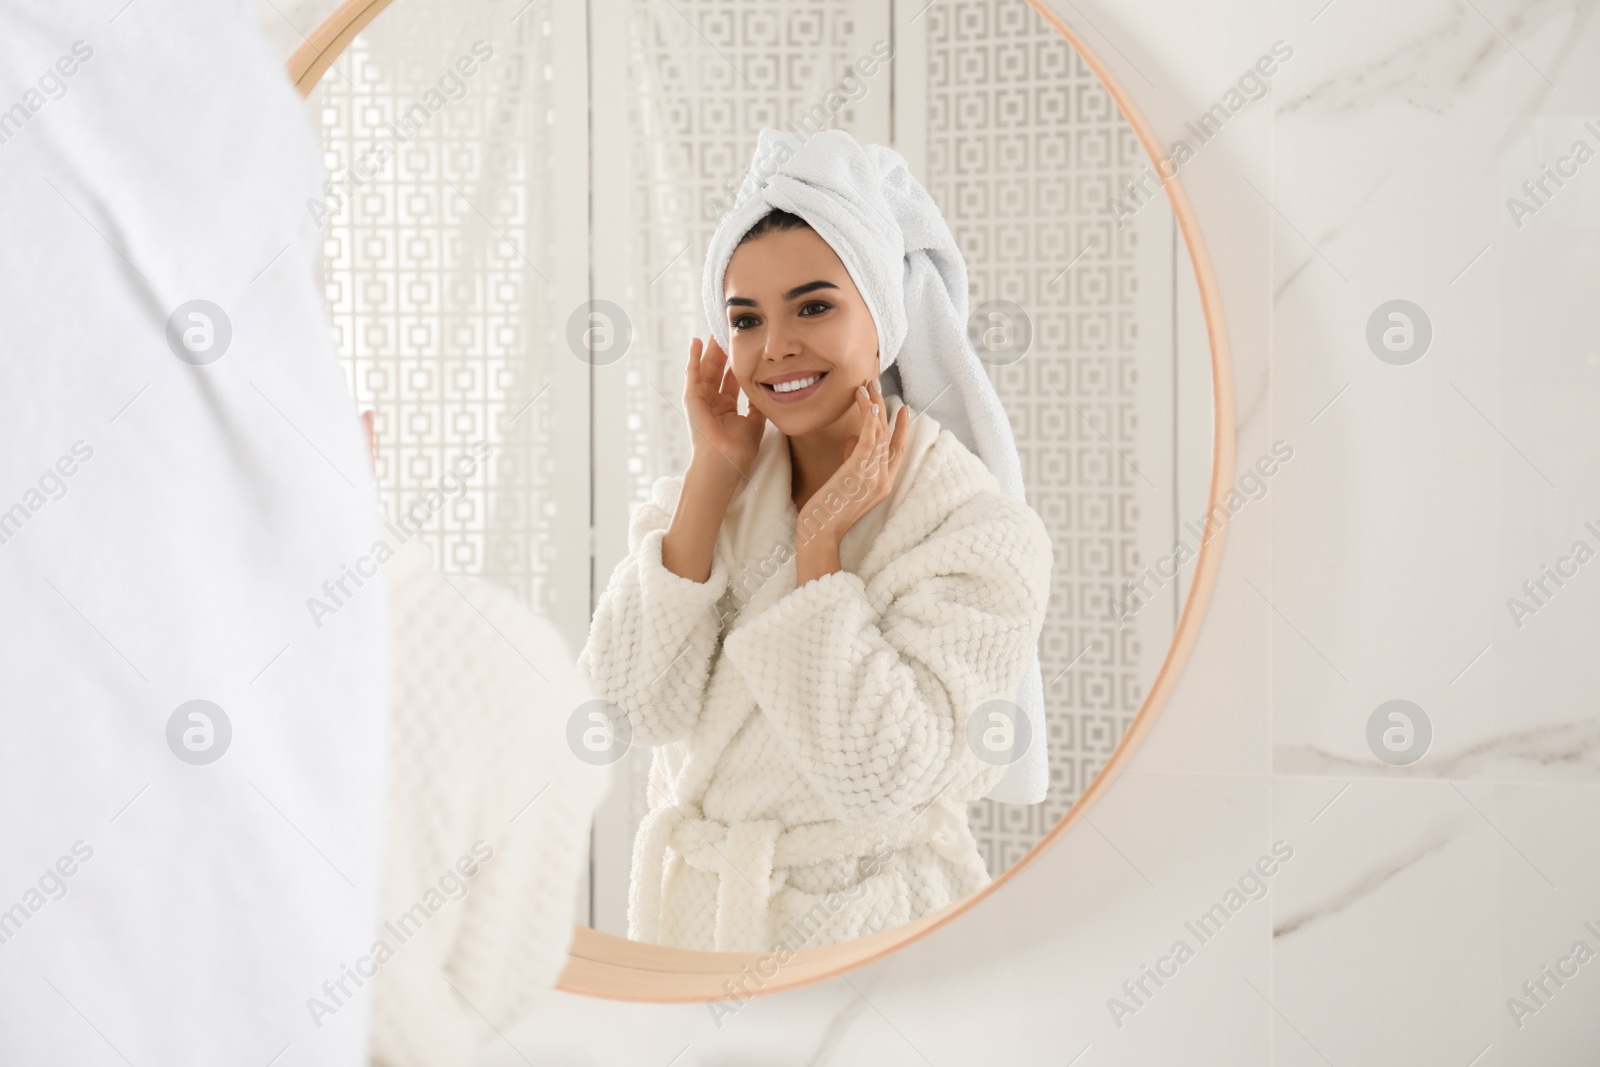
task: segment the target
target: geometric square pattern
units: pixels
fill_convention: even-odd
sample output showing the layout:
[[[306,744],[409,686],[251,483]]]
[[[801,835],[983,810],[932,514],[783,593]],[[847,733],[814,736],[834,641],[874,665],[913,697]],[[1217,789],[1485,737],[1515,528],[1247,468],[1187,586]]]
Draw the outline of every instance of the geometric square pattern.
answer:
[[[982,799],[969,805],[969,820],[992,876],[1010,867],[1054,825],[1094,779],[1129,726],[1141,702],[1139,641],[1111,621],[1110,597],[1139,571],[1136,473],[1125,457],[1137,457],[1135,227],[1117,229],[1105,205],[1112,192],[1134,176],[1145,159],[1141,144],[1098,79],[1061,35],[1023,0],[936,0],[928,10],[927,187],[949,222],[968,265],[970,306],[1003,299],[1024,308],[1033,324],[1033,347],[1017,362],[987,368],[1014,428],[1029,502],[1044,520],[1057,550],[1051,599],[1039,650],[1045,692],[1052,789],[1044,803],[1019,807]]]
[[[415,529],[443,572],[482,576],[546,610],[555,516],[548,487],[559,451],[550,439],[546,404],[530,402],[548,380],[563,338],[549,298],[551,186],[549,48],[540,2],[513,19],[526,0],[474,4],[471,20],[448,0],[410,0],[359,34],[312,93],[333,190],[313,210],[323,212],[323,278],[338,351],[358,403],[375,411],[378,484],[386,516],[409,539]],[[492,46],[478,39],[491,22],[496,28]]]

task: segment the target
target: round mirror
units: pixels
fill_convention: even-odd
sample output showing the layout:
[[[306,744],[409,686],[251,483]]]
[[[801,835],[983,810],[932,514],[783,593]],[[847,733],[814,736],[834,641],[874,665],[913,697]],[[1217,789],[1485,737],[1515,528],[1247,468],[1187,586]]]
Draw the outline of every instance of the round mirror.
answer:
[[[1025,508],[970,491],[966,516],[1048,534],[1049,562],[1037,619],[1025,595],[1026,538],[900,589],[902,633],[887,634],[895,603],[812,604],[825,626],[765,627],[761,643],[725,640],[764,611],[766,623],[803,599],[792,548],[750,599],[698,616],[699,651],[654,673],[682,683],[651,709],[605,700],[567,710],[572,759],[609,768],[616,783],[594,822],[565,989],[661,1000],[739,997],[814,981],[879,957],[968,908],[1075,822],[1130,756],[1173,686],[1199,626],[1234,500],[1255,494],[1233,484],[1231,383],[1215,285],[1177,173],[1194,148],[1163,147],[1103,65],[1053,13],[1029,0],[846,0],[803,8],[635,2],[352,0],[331,15],[306,5],[269,14],[293,31],[291,69],[323,134],[330,182],[306,211],[323,233],[329,308],[357,404],[375,411],[377,474],[388,511],[430,546],[436,570],[485,578],[551,619],[578,655],[604,618],[614,666],[652,632],[679,625],[663,603],[725,605],[705,576],[668,570],[661,537],[696,451],[684,394],[691,339],[708,337],[700,284],[709,242],[734,201],[764,127],[806,140],[827,129],[896,150],[942,212],[966,265],[969,343],[1008,419],[1025,489]],[[845,804],[869,784],[829,774],[805,743],[826,702],[857,701],[839,746],[878,744],[872,714],[917,716],[931,740],[922,751],[905,739],[841,765],[915,764],[900,809]],[[753,671],[820,648],[834,635],[846,677],[878,679],[847,698],[800,692],[790,671],[757,699]],[[936,537],[937,522],[913,534],[891,514],[941,496],[933,474],[877,508],[896,547],[858,561],[864,588]],[[1045,754],[1048,782],[1025,799],[991,795],[1021,748]],[[1035,651],[1043,695],[1042,734],[1030,737],[1012,698]],[[681,714],[685,692],[729,713],[710,741],[694,720],[668,731],[650,714]],[[415,509],[462,456],[488,456],[438,508]],[[951,678],[992,653],[1011,665],[958,699]],[[915,467],[937,472],[976,458],[940,432],[946,462]],[[959,617],[988,612],[994,631],[952,629]]]

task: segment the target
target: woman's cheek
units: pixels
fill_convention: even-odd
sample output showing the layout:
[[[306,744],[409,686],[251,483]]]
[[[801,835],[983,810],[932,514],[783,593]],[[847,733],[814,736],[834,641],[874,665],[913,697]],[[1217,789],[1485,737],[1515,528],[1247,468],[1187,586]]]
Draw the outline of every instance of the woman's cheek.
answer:
[[[875,375],[877,371],[877,362],[876,353],[878,345],[878,338],[875,324],[869,313],[864,308],[858,317],[852,321],[849,338],[841,340],[841,350],[852,353],[852,373],[860,379]],[[843,345],[847,340],[847,348]]]

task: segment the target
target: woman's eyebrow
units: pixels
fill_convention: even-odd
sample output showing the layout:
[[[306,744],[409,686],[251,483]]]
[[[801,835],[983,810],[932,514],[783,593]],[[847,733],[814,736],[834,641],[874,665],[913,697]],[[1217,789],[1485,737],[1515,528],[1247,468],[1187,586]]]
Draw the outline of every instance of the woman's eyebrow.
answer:
[[[783,295],[784,301],[790,301],[802,295],[821,289],[839,289],[834,283],[824,280],[817,280],[796,287]],[[754,307],[759,306],[754,299],[739,297],[729,297],[726,301],[726,306],[745,306]]]

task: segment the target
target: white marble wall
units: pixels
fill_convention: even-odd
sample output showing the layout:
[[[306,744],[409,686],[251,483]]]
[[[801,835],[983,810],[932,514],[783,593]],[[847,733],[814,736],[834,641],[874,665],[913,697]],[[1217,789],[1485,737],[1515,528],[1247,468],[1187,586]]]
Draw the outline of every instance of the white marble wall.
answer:
[[[1516,227],[1505,201],[1581,137],[1599,150],[1600,52],[1595,0],[1304,0],[1059,2],[1057,7],[1110,61],[1167,141],[1281,37],[1294,48],[1267,98],[1245,109],[1182,170],[1221,281],[1235,361],[1241,465],[1285,439],[1296,451],[1267,494],[1232,522],[1220,582],[1191,663],[1147,744],[1085,824],[968,915],[885,962],[818,987],[754,1000],[718,1029],[705,1006],[634,1005],[553,994],[542,1013],[489,1050],[481,1062],[709,1067],[750,1064],[1076,1065],[1557,1067],[1600,1062],[1600,957],[1590,960],[1518,1025],[1506,1002],[1581,942],[1600,953],[1600,559],[1588,562],[1518,627],[1506,601],[1581,540],[1600,550],[1600,465],[1599,157]],[[1364,739],[1371,711],[1390,698],[1415,701],[1434,725],[1429,754],[1406,769],[1378,764]],[[1406,367],[1380,362],[1364,339],[1369,314],[1394,297],[1420,304],[1435,331],[1426,355]],[[1250,902],[1204,945],[1186,928],[1280,839],[1294,850]],[[1135,1013],[1116,1021],[1107,1002],[1182,937],[1195,951]]]

